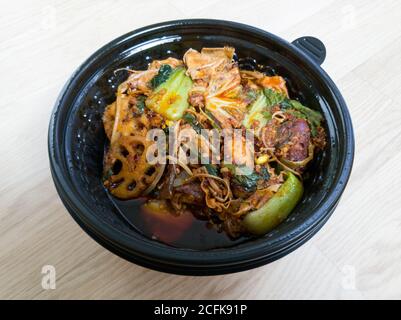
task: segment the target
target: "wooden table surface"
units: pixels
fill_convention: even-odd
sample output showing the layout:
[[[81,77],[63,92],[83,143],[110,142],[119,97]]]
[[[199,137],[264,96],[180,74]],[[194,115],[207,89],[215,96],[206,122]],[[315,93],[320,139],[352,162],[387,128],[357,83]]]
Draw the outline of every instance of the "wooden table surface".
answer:
[[[0,32],[1,93],[0,106],[1,124],[0,128],[1,150],[0,166],[2,181],[0,196],[0,299],[127,298],[267,299],[342,299],[401,298],[401,59],[401,2],[393,0],[289,1],[236,0],[168,1],[157,0],[137,1],[52,1],[11,1],[1,7]],[[343,92],[352,116],[356,138],[356,152],[353,172],[348,186],[334,215],[313,239],[291,254],[271,264],[251,271],[216,277],[190,277],[170,275],[149,270],[127,262],[104,249],[81,230],[64,208],[57,194],[50,175],[47,151],[47,129],[52,108],[58,94],[71,73],[96,49],[118,36],[139,27],[166,20],[201,17],[234,20],[259,27],[289,40],[305,35],[318,36],[327,46],[327,57],[323,66]],[[42,268],[46,265],[54,266],[56,273],[56,289],[42,288]]]

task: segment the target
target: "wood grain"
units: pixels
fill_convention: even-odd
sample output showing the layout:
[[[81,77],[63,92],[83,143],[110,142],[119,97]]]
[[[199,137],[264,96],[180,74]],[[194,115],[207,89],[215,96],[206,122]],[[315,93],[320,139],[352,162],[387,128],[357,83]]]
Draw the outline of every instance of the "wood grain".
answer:
[[[308,299],[312,298],[341,299],[401,298],[401,92],[398,87],[401,81],[401,3],[395,0],[379,1],[289,1],[235,0],[227,2],[214,0],[192,1],[173,1],[149,0],[136,3],[124,1],[14,1],[2,6],[0,24],[1,93],[0,112],[2,123],[0,127],[1,150],[0,167],[2,182],[0,189],[0,298],[11,299],[111,298],[120,299],[158,298],[169,299],[183,298],[214,299]],[[325,43],[328,53],[324,67],[342,91],[352,114],[356,137],[356,156],[352,177],[335,214],[315,237],[295,252],[269,265],[251,271],[216,277],[187,277],[164,274],[133,265],[108,252],[86,235],[70,217],[58,197],[50,176],[47,152],[47,127],[53,105],[62,86],[74,69],[95,50],[112,39],[133,29],[159,21],[192,17],[203,17],[233,20],[263,28],[289,40],[305,35],[318,36]],[[43,265],[55,265],[57,278],[56,290],[44,290],[41,285]]]

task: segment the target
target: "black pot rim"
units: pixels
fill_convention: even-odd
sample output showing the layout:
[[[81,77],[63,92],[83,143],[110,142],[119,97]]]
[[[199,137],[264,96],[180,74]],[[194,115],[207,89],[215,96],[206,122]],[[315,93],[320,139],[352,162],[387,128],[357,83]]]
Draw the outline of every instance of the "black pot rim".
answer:
[[[321,67],[300,49],[288,42],[266,31],[247,25],[231,21],[204,19],[188,19],[169,21],[155,24],[132,31],[110,42],[98,50],[81,65],[73,74],[62,90],[55,105],[50,122],[48,140],[49,154],[52,176],[59,194],[63,202],[72,216],[88,234],[105,247],[124,258],[144,266],[163,271],[182,274],[209,275],[227,273],[245,270],[273,261],[297,248],[315,234],[334,211],[348,181],[352,168],[354,153],[354,137],[351,119],[345,101],[334,83]],[[303,60],[314,73],[332,90],[332,94],[342,115],[346,131],[340,138],[344,140],[347,152],[342,159],[341,173],[334,186],[328,196],[310,216],[307,221],[293,230],[290,241],[279,241],[267,247],[263,242],[251,242],[245,246],[203,251],[173,248],[153,241],[141,243],[141,247],[137,246],[127,234],[109,225],[105,225],[94,216],[90,209],[81,203],[79,192],[75,188],[64,168],[66,164],[58,147],[63,144],[64,135],[58,135],[56,128],[60,120],[59,112],[66,95],[79,74],[93,61],[115,46],[131,38],[147,33],[184,25],[199,25],[228,26],[243,32],[249,32],[264,38],[268,37],[287,50],[291,51]]]

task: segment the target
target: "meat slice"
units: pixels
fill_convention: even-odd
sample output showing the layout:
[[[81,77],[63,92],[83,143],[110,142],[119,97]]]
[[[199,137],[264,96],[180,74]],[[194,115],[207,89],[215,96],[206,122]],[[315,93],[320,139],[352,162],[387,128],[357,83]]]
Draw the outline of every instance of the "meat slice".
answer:
[[[306,120],[302,119],[296,119],[292,120],[288,120],[281,124],[278,122],[273,120],[264,128],[262,137],[265,145],[268,147],[276,148],[276,155],[291,161],[302,161],[308,157],[308,149],[311,139],[311,135],[309,126]]]
[[[193,182],[191,183],[187,183],[177,187],[174,190],[174,197],[178,196],[179,195],[180,200],[184,203],[196,205],[200,205],[204,204],[205,195],[202,189],[201,188],[199,183],[195,183]]]
[[[280,149],[284,152],[283,157],[291,161],[302,161],[308,157],[308,148],[310,141],[310,129],[308,124],[306,120],[302,119],[297,119],[294,121],[289,123],[288,125],[284,124],[280,129],[280,131],[289,132],[289,140],[283,144],[285,145]]]

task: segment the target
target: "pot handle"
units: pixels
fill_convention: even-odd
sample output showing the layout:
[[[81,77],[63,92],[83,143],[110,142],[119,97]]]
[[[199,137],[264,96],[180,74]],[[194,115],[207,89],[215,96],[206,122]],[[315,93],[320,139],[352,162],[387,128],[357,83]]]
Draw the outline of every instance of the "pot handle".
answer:
[[[316,63],[320,65],[324,62],[326,55],[326,49],[322,41],[314,37],[309,36],[306,36],[298,38],[292,42],[293,45],[300,49],[316,62]]]

